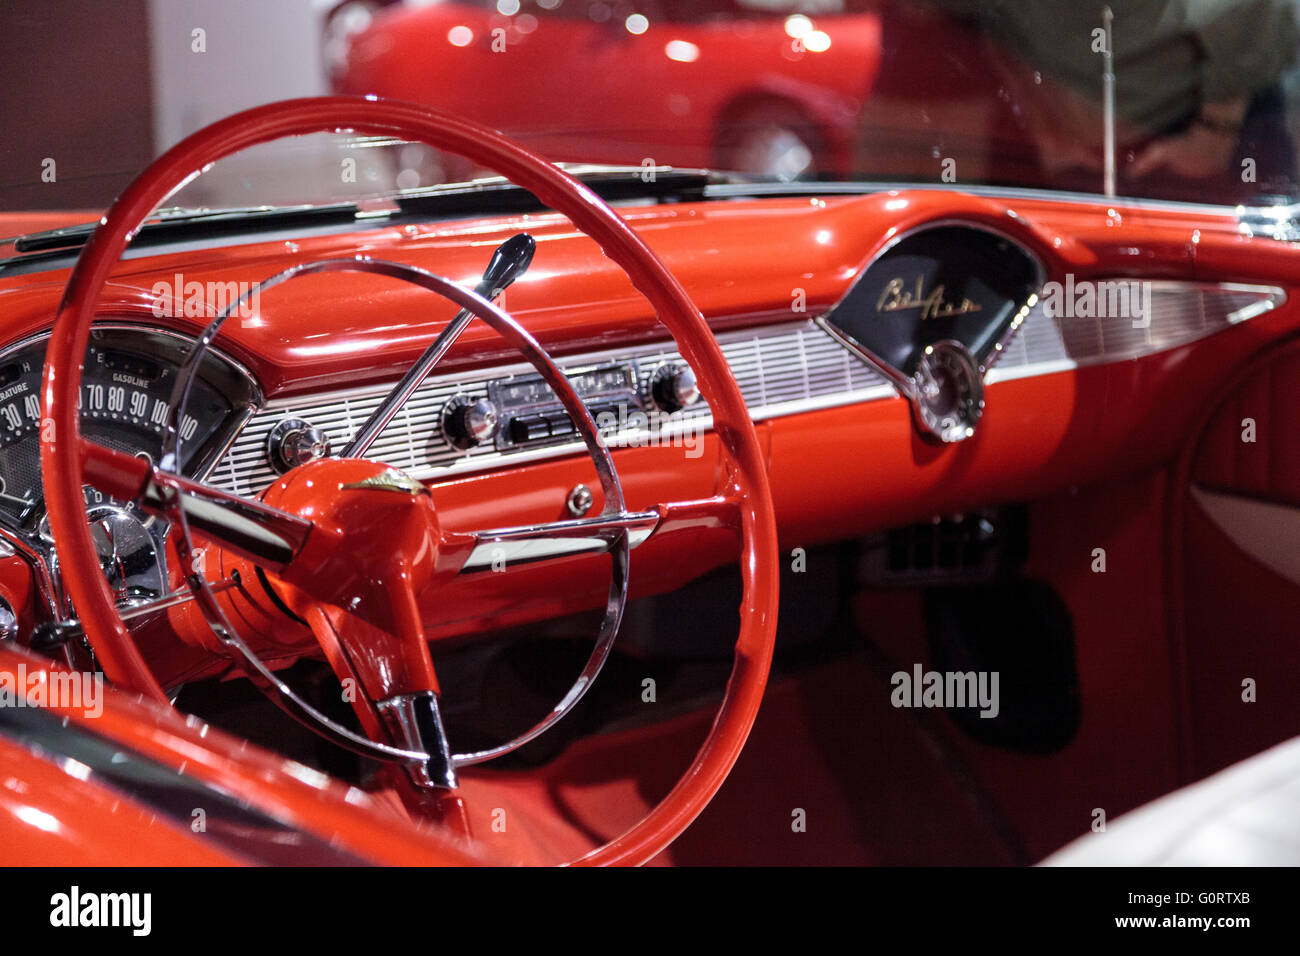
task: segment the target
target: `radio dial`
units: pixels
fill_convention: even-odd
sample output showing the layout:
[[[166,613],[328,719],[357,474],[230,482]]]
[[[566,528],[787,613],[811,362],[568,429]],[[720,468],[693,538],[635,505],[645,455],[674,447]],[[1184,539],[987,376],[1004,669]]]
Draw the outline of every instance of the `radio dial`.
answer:
[[[652,403],[662,411],[671,413],[695,404],[700,400],[701,395],[693,370],[685,364],[670,362],[659,365],[652,373],[649,384],[649,397]]]
[[[443,411],[442,420],[443,432],[449,443],[460,450],[467,450],[490,440],[495,436],[498,425],[497,412],[494,403],[487,399],[472,400],[465,396],[457,396],[451,400]]]

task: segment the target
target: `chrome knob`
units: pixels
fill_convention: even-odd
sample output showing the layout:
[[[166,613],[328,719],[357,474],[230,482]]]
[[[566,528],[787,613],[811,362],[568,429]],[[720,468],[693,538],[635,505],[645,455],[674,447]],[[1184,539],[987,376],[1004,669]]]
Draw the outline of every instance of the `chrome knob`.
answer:
[[[19,619],[10,602],[5,597],[0,597],[0,641],[8,641],[16,637],[19,629]]]
[[[653,405],[665,412],[674,412],[697,403],[701,397],[695,374],[689,366],[681,363],[668,362],[657,367],[651,375],[649,383],[649,398]]]
[[[978,363],[965,345],[957,340],[941,340],[925,347],[912,380],[911,400],[914,419],[923,436],[944,443],[960,442],[972,436],[984,410],[983,378]]]
[[[494,403],[487,399],[472,400],[466,396],[455,396],[445,407],[442,416],[443,433],[448,442],[458,449],[465,450],[491,440],[495,436],[498,426],[497,412]]]
[[[289,418],[275,426],[268,438],[268,459],[277,472],[284,473],[295,467],[320,458],[328,457],[331,453],[330,439],[324,431],[303,420]]]

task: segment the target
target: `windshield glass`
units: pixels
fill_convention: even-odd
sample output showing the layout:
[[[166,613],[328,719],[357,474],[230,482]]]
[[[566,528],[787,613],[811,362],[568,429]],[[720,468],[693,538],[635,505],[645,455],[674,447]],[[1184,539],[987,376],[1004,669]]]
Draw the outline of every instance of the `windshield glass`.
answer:
[[[36,0],[0,8],[0,49],[7,67],[6,95],[0,107],[0,210],[100,209],[154,157],[192,131],[240,109],[279,99],[330,93],[374,94],[416,101],[495,127],[554,161],[735,171],[752,178],[1042,188],[1155,199],[1257,205],[1300,199],[1296,138],[1300,121],[1300,69],[1294,0],[1114,0],[1108,5],[1077,0],[470,0],[276,0],[126,0],[108,5]],[[473,178],[485,172],[421,145],[337,135],[275,143],[224,161],[172,198],[170,206],[215,208],[337,202]]]

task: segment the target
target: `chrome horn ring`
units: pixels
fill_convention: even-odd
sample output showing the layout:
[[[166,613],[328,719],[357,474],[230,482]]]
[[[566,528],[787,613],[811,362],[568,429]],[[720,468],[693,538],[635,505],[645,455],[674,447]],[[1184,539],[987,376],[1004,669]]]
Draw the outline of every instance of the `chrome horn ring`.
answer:
[[[610,588],[598,636],[592,651],[575,682],[548,714],[528,730],[498,746],[450,756],[452,768],[475,765],[511,752],[541,735],[572,710],[594,682],[606,661],[621,624],[628,593],[630,555],[629,524],[640,516],[628,514],[614,462],[591,414],[563,372],[531,334],[511,316],[484,297],[441,276],[411,265],[361,256],[318,260],[288,268],[254,287],[260,293],[298,276],[336,272],[363,272],[395,278],[435,292],[486,323],[524,355],[554,391],[580,432],[597,473],[606,502],[598,518],[608,524],[592,534],[606,539],[612,562]],[[259,689],[286,713],[326,739],[358,755],[389,762],[427,762],[429,754],[388,745],[357,734],[321,713],[283,682],[248,648],[219,606],[211,585],[195,567],[195,556],[189,528],[176,488],[162,501],[168,517],[180,530],[176,543],[186,581],[216,638],[268,683]],[[225,308],[197,337],[193,349],[177,374],[159,469],[178,475],[182,439],[179,431],[194,375],[225,321],[253,295],[252,288]],[[444,354],[466,323],[452,323],[436,338],[429,351]]]

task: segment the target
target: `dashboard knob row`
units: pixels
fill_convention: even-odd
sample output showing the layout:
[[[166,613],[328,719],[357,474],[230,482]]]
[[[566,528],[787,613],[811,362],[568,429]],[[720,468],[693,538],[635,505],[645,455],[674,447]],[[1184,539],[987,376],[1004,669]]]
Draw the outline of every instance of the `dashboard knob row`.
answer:
[[[458,450],[465,451],[494,440],[503,429],[508,444],[516,445],[574,435],[572,423],[557,401],[553,406],[531,399],[513,415],[508,407],[504,418],[492,399],[461,394],[449,399],[441,414],[442,434],[447,443]],[[661,364],[654,369],[639,392],[628,392],[622,402],[633,406],[637,404],[666,413],[672,413],[696,404],[702,399],[694,371],[686,363],[670,361]],[[583,393],[594,416],[598,409],[609,410],[595,396]],[[606,399],[618,397],[600,393]],[[510,387],[517,388],[517,384],[511,380]]]
[[[501,424],[496,404],[489,398],[477,398],[462,394],[449,399],[441,414],[443,438],[454,448],[464,451],[492,441],[496,436]],[[268,460],[277,472],[283,474],[295,467],[332,454],[330,439],[324,431],[301,419],[291,418],[280,422],[269,434],[266,447]],[[665,413],[672,413],[698,403],[701,395],[694,372],[684,363],[666,362],[653,369],[642,396],[645,404]]]

